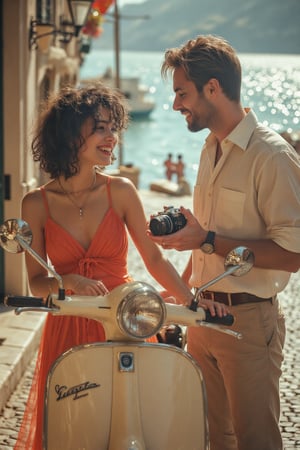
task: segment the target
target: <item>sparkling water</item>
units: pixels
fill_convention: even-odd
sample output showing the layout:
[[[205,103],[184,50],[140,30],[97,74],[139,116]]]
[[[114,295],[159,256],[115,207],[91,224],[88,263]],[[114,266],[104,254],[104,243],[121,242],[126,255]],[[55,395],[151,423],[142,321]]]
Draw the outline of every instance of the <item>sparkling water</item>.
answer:
[[[132,164],[140,169],[139,185],[140,189],[148,189],[150,184],[154,181],[165,177],[163,162],[166,158],[168,153],[172,153],[175,161],[178,154],[182,154],[185,165],[185,176],[192,186],[196,177],[201,148],[209,130],[203,130],[197,133],[192,133],[187,129],[185,118],[178,112],[173,111],[172,106],[173,99],[172,82],[171,77],[168,81],[161,80],[160,69],[163,58],[163,53],[153,52],[133,52],[123,51],[120,56],[121,77],[139,77],[141,84],[147,85],[149,89],[149,94],[154,101],[156,106],[148,119],[134,120],[124,134],[123,157],[123,164]],[[286,131],[290,132],[300,130],[300,55],[246,54],[240,54],[243,71],[242,96],[242,105],[253,108],[260,121],[278,132]],[[81,78],[85,78],[101,76],[109,66],[114,69],[115,57],[113,52],[108,50],[92,50],[86,57],[81,69]],[[118,167],[117,160],[112,167]]]

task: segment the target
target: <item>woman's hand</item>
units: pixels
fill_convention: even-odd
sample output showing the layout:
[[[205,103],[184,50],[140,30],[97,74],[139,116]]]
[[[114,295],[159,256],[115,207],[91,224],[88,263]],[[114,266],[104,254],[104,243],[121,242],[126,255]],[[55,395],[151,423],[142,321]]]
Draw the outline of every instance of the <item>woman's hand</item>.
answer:
[[[86,295],[91,296],[104,295],[109,292],[102,280],[95,280],[84,277],[80,275],[73,274],[67,277],[72,277],[72,286],[70,286],[70,278],[68,281],[68,286],[75,294],[80,295]]]
[[[181,305],[188,306],[190,305],[194,297],[192,293],[193,292],[189,292],[190,296],[183,299],[179,299],[173,296],[167,291],[160,291],[159,293],[166,303],[175,304]]]
[[[175,304],[177,304],[176,298],[175,297],[170,295],[167,291],[162,291],[164,292],[160,292],[161,297],[163,298],[166,303]]]

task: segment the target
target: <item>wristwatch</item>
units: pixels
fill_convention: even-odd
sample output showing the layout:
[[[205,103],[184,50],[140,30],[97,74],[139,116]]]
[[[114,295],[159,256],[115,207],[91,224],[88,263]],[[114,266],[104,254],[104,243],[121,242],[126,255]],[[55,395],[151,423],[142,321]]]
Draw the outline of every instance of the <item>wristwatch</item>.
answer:
[[[215,252],[214,239],[215,241],[215,232],[211,231],[209,231],[204,242],[200,245],[200,249],[205,253],[207,254],[211,254]]]

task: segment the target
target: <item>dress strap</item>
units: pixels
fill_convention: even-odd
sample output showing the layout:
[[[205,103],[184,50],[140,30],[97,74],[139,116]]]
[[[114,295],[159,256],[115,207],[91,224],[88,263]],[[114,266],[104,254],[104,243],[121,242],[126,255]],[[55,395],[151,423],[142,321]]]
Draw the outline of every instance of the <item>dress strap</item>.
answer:
[[[45,188],[44,190],[44,186],[40,187],[40,189],[42,196],[43,201],[45,209],[47,213],[47,216],[50,217],[50,212],[48,203]]]
[[[107,191],[109,203],[109,207],[112,207],[112,203],[111,188],[111,177],[107,177]]]

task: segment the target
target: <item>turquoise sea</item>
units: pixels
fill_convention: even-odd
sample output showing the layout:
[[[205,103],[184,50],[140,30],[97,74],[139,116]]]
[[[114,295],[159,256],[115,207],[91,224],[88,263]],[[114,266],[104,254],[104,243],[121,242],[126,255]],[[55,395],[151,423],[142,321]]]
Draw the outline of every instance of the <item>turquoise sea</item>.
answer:
[[[183,159],[185,163],[185,175],[192,186],[194,184],[199,160],[200,150],[209,130],[204,130],[198,133],[191,133],[187,129],[184,117],[179,113],[172,110],[173,95],[171,79],[167,81],[162,80],[160,74],[160,68],[164,53],[150,52],[132,52],[122,51],[120,57],[120,65],[121,77],[139,76],[141,84],[147,85],[150,90],[149,94],[157,105],[148,119],[132,121],[124,135],[123,158],[123,164],[132,164],[140,168],[139,187],[143,189],[148,189],[151,182],[157,179],[164,178],[164,170],[163,163],[168,153],[172,153],[177,160],[177,154],[183,154]],[[253,108],[260,121],[279,132],[284,131],[292,132],[300,130],[300,55],[248,54],[239,54],[243,70],[242,99],[243,105]],[[86,57],[81,68],[81,78],[88,78],[102,75],[108,67],[115,68],[115,57],[113,51],[105,50],[92,50]],[[118,161],[115,161],[113,168],[118,166]]]

